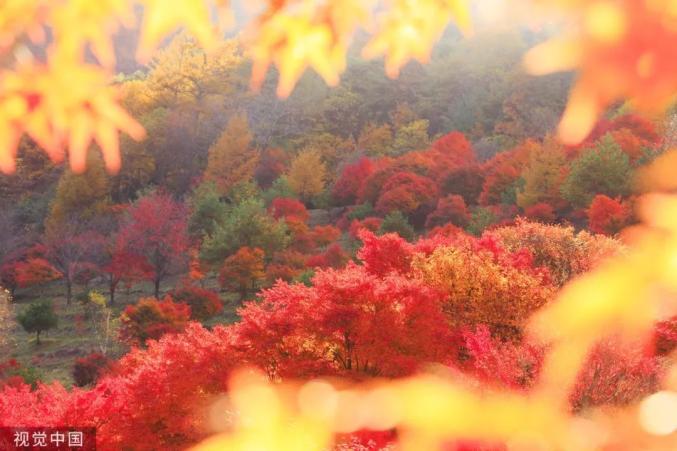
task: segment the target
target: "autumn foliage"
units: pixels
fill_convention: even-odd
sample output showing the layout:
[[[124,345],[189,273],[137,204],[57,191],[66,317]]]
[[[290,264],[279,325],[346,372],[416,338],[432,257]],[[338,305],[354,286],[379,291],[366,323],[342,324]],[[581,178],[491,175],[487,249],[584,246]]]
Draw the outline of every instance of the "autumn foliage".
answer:
[[[167,295],[175,302],[186,304],[190,307],[190,316],[192,320],[203,321],[216,315],[223,310],[223,304],[217,293],[197,286],[186,285],[170,291]]]
[[[360,194],[360,190],[363,182],[367,178],[374,172],[374,164],[367,158],[362,158],[354,163],[348,164],[343,168],[337,180],[334,184],[332,190],[332,195],[338,205],[342,205],[351,204],[356,202]]]
[[[269,207],[270,212],[275,219],[285,218],[304,222],[308,220],[309,214],[305,206],[299,201],[295,199],[285,198],[274,198]]]
[[[246,302],[238,312],[241,321],[230,326],[217,326],[211,331],[187,322],[192,308],[171,299],[144,299],[124,310],[122,336],[131,343],[146,344],[146,349],[134,349],[120,361],[114,372],[100,379],[92,389],[67,392],[57,385],[41,386],[33,393],[20,386],[4,388],[0,411],[4,424],[48,424],[73,421],[98,426],[97,440],[102,449],[112,449],[143,433],[150,449],[160,444],[169,449],[181,448],[209,435],[204,423],[205,407],[229,388],[227,375],[236,366],[244,363],[258,367],[275,380],[339,375],[356,380],[410,375],[431,363],[443,364],[465,376],[493,387],[529,391],[540,375],[546,353],[543,348],[520,337],[527,315],[551,300],[557,278],[596,265],[594,261],[576,261],[589,255],[603,255],[621,246],[611,239],[575,233],[570,229],[521,221],[517,225],[497,229],[477,239],[460,233],[438,235],[411,243],[394,234],[378,236],[364,229],[359,233],[363,245],[358,254],[359,264],[351,262],[342,269],[318,269],[308,285],[280,281],[260,294],[262,300]],[[593,353],[571,396],[571,410],[599,404],[625,404],[651,391],[661,373],[660,361],[604,346]],[[175,291],[176,300],[187,302],[205,290],[188,287]],[[39,399],[52,398],[49,408],[39,408]],[[263,254],[247,249],[258,263]],[[124,421],[123,415],[133,415],[137,421]]]
[[[242,247],[234,254],[228,257],[224,262],[219,275],[219,282],[223,288],[230,289],[239,293],[242,300],[255,290],[260,282],[265,278],[264,259],[264,251],[258,248]]]
[[[225,1],[44,2],[29,0],[0,6],[0,171],[19,173],[12,183],[0,182],[4,202],[0,226],[0,280],[18,302],[56,280],[65,287],[66,310],[52,308],[53,299],[27,305],[16,318],[28,333],[49,330],[70,309],[74,289],[105,282],[113,305],[118,287],[149,281],[154,295],[126,306],[119,319],[119,350],[127,352],[114,366],[100,353],[75,360],[72,388],[29,380],[27,368],[13,360],[0,364],[0,427],[96,427],[97,448],[155,450],[204,449],[374,450],[379,449],[674,449],[677,376],[674,365],[677,340],[674,261],[677,254],[677,203],[674,171],[677,122],[671,102],[677,89],[675,1],[539,1],[537,6],[560,15],[555,29],[532,21],[518,32],[516,50],[543,40],[524,56],[525,69],[533,75],[567,72],[546,80],[547,87],[569,93],[568,100],[517,74],[515,60],[483,50],[481,35],[470,52],[478,60],[510,60],[484,74],[452,46],[437,63],[448,74],[406,65],[411,59],[428,63],[435,43],[447,35],[450,21],[463,35],[471,32],[471,17],[484,14],[460,0],[295,2],[264,0],[235,39],[221,39],[235,9]],[[363,58],[383,57],[386,75],[403,79],[383,84],[349,52],[356,35],[364,36]],[[224,305],[217,293],[195,285],[212,286],[216,279],[223,290],[240,294],[236,323],[213,325]],[[133,26],[132,70],[120,69],[122,31]],[[38,147],[56,164],[68,159],[71,169],[65,172],[35,162]],[[310,67],[330,86],[345,84],[331,90],[302,75]],[[261,98],[241,90],[248,67],[252,89],[264,92]],[[102,300],[109,334],[118,324]],[[298,82],[313,94],[290,96]],[[666,117],[634,114],[633,108],[653,113],[668,110]],[[177,283],[162,299],[163,283]],[[3,316],[1,333],[14,326]],[[32,361],[57,356],[50,350]]]
[[[83,387],[94,383],[106,373],[112,369],[113,363],[109,358],[99,353],[93,353],[84,357],[76,359],[72,371],[75,384],[80,387]]]
[[[140,199],[129,211],[118,236],[119,247],[131,258],[138,258],[149,270],[146,275],[147,279],[153,282],[155,298],[159,297],[160,285],[163,280],[187,264],[186,254],[188,249],[187,223],[183,206],[175,201],[168,195],[160,193],[153,193]]]
[[[628,222],[630,218],[630,212],[628,206],[617,199],[613,199],[600,193],[593,199],[587,211],[589,224],[589,228],[592,232],[613,235],[619,232]]]
[[[136,304],[127,306],[121,316],[120,340],[135,345],[143,345],[149,340],[156,340],[168,333],[176,333],[183,330],[190,318],[191,310],[187,304],[174,302],[172,298],[166,297],[161,301],[154,298],[142,298]]]

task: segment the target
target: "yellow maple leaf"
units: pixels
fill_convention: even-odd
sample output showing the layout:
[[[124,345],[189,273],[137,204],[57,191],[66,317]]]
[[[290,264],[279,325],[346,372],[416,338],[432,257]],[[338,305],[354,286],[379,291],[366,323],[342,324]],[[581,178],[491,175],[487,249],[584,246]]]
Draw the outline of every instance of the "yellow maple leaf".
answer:
[[[110,67],[115,63],[115,56],[112,41],[112,35],[118,30],[120,22],[129,27],[133,24],[134,16],[130,0],[99,0],[95,2],[87,0],[69,0],[54,7],[51,14],[50,21],[56,40],[58,51],[74,56],[81,55],[86,45],[90,44],[92,51],[102,65]]]
[[[469,32],[471,28],[470,23],[470,16],[464,1],[460,0],[392,0],[390,5],[382,15],[380,29],[363,50],[363,57],[370,58],[385,54],[386,73],[393,78],[397,77],[401,68],[412,58],[422,63],[426,63],[429,59],[433,45],[439,40],[449,21],[453,19],[463,32]]]
[[[4,51],[13,45],[17,37],[25,33],[34,41],[40,41],[44,38],[44,34],[42,24],[49,12],[49,0],[4,0],[0,9],[0,51]]]
[[[281,97],[287,97],[304,71],[310,66],[331,86],[338,84],[340,75],[346,67],[345,57],[350,37],[358,24],[367,19],[370,1],[338,0],[322,6],[312,1],[305,1],[293,8],[285,9],[274,9],[263,15],[249,32],[249,50],[253,60],[252,88],[259,89],[272,62],[278,67],[280,74],[277,93]]]
[[[101,147],[107,168],[114,172],[120,168],[120,160],[118,144],[118,130],[124,131],[137,140],[143,138],[145,132],[142,127],[121,108],[116,101],[118,94],[117,87],[109,84],[108,74],[100,68],[68,59],[50,58],[47,65],[32,62],[22,65],[15,71],[5,71],[0,79],[0,139],[3,146],[0,150],[0,169],[6,172],[13,171],[17,140],[25,132],[46,151],[54,162],[63,161],[67,150],[70,157],[70,165],[75,172],[84,171],[88,149],[93,139]]]
[[[205,49],[210,49],[218,39],[215,25],[211,22],[209,3],[204,0],[140,0],[144,7],[144,11],[139,44],[137,51],[137,58],[141,61],[147,61],[151,58],[152,53],[166,36],[178,29],[182,28],[195,37]],[[222,1],[218,12],[224,12],[225,8]]]

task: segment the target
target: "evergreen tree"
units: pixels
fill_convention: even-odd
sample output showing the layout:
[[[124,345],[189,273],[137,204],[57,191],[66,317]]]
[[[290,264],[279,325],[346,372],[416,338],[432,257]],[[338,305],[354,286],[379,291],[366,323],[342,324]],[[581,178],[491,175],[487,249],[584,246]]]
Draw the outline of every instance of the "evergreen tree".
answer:
[[[282,221],[277,221],[268,214],[261,200],[255,199],[248,199],[234,206],[222,223],[217,224],[212,235],[205,238],[201,251],[201,257],[208,262],[214,264],[220,264],[229,256],[233,254],[242,247],[247,246],[251,248],[261,248],[268,255],[272,255],[275,251],[285,248],[289,240],[286,224]]]
[[[42,300],[32,304],[18,315],[17,318],[18,323],[23,327],[26,332],[31,333],[35,332],[37,344],[40,344],[40,334],[44,331],[57,327],[58,323],[58,318],[55,313],[51,302],[46,300]]]
[[[415,231],[404,214],[401,211],[397,210],[389,213],[383,220],[379,229],[379,234],[392,233],[396,233],[406,240],[411,242],[415,236]]]
[[[609,134],[598,141],[594,148],[585,151],[572,163],[570,173],[561,189],[562,196],[576,208],[583,208],[588,207],[596,194],[603,194],[611,198],[629,195],[632,170],[628,157]]]

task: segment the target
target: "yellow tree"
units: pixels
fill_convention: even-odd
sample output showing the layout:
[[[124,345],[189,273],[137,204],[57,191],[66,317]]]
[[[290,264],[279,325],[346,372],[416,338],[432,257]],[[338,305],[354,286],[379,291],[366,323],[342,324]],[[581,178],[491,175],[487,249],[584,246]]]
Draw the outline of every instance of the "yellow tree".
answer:
[[[551,300],[556,289],[548,283],[547,276],[533,268],[520,268],[511,263],[508,254],[495,254],[489,249],[477,248],[468,243],[464,243],[456,247],[439,247],[429,256],[420,255],[415,260],[414,265],[418,277],[445,293],[443,308],[451,323],[456,326],[484,324],[496,332],[508,336],[517,336],[531,314]]]
[[[234,87],[236,74],[235,69],[241,63],[242,58],[239,54],[238,44],[233,40],[228,40],[220,43],[217,48],[210,52],[206,52],[195,39],[185,34],[179,34],[172,40],[168,46],[159,51],[152,61],[147,80],[148,94],[156,106],[175,107],[189,107],[204,104],[215,97],[222,98],[231,93]]]
[[[392,128],[387,123],[379,126],[374,123],[368,123],[362,130],[359,136],[357,145],[358,149],[366,152],[367,154],[377,156],[383,156],[393,151],[393,137]]]
[[[313,133],[305,135],[301,139],[294,141],[293,146],[306,150],[313,149],[319,153],[328,170],[326,174],[326,182],[331,182],[336,175],[334,170],[338,165],[342,161],[349,157],[356,149],[353,138],[344,138],[329,133],[324,132],[320,133]]]
[[[288,181],[291,187],[302,199],[307,201],[320,194],[324,190],[326,179],[326,167],[322,160],[320,153],[314,149],[303,149],[295,158],[292,162],[287,177]]]
[[[259,159],[259,152],[251,148],[252,137],[246,117],[242,115],[237,115],[231,119],[217,141],[210,147],[207,166],[205,173],[205,180],[214,182],[221,195],[227,195],[233,186],[241,182],[248,181],[253,177],[253,173]]]
[[[110,185],[108,176],[105,171],[102,159],[98,152],[90,152],[87,161],[87,170],[81,174],[75,173],[69,169],[64,172],[58,182],[55,198],[52,202],[49,214],[45,221],[47,230],[55,229],[67,222],[71,224],[75,224],[92,219],[106,209],[110,201]]]
[[[537,203],[545,202],[556,208],[561,199],[559,192],[564,176],[563,169],[566,165],[566,157],[562,147],[554,138],[547,138],[542,145],[535,145],[530,152],[530,162],[522,174],[525,183],[523,189],[517,193],[517,204],[522,208],[526,208]]]
[[[429,121],[422,119],[418,119],[410,122],[396,129],[396,131],[393,143],[393,151],[398,154],[401,154],[409,151],[426,149],[430,143],[429,134],[428,136]]]

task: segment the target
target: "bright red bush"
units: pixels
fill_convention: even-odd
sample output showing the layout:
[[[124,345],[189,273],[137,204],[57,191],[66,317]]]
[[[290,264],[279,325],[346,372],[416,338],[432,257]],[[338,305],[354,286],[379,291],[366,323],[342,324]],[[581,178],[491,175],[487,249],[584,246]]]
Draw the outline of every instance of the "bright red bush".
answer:
[[[338,243],[334,243],[327,248],[324,252],[311,256],[307,259],[306,264],[308,267],[331,268],[339,268],[345,265],[349,259],[349,257],[343,249]]]
[[[399,168],[393,165],[392,160],[388,158],[383,158],[378,161],[376,169],[372,172],[370,176],[365,179],[359,190],[357,203],[361,204],[368,202],[374,205],[381,194],[383,186],[388,179],[394,174],[399,172]]]
[[[406,215],[417,225],[422,226],[428,213],[433,210],[438,194],[437,186],[434,181],[427,177],[421,176],[411,172],[398,172],[390,177],[383,186],[382,193],[375,205],[375,210],[382,215],[386,215],[394,211],[400,211]]]
[[[304,204],[295,199],[289,198],[275,198],[270,204],[269,211],[275,219],[285,218],[286,219],[292,219],[303,222],[308,220],[309,216],[308,212]]]
[[[384,276],[391,272],[397,272],[403,274],[408,273],[411,269],[411,263],[414,252],[414,247],[400,236],[394,233],[386,234],[380,237],[367,230],[362,230],[359,235],[360,240],[364,243],[363,247],[358,251],[357,256],[363,263],[368,273],[380,276]]]
[[[14,266],[14,275],[16,282],[19,287],[27,287],[37,285],[56,280],[62,277],[62,274],[47,261],[43,258],[36,257],[23,261],[17,262]]]
[[[645,353],[642,346],[623,346],[612,341],[608,341],[599,344],[590,352],[587,361],[577,379],[569,398],[572,408],[576,411],[589,407],[604,405],[621,405],[630,403],[638,400],[658,389],[662,371],[661,365],[657,359]]]
[[[364,183],[374,171],[374,164],[367,158],[363,157],[356,162],[345,166],[339,176],[332,189],[332,196],[337,205],[350,205],[356,203],[360,192]]]
[[[428,152],[432,159],[436,161],[436,166],[447,171],[452,168],[456,167],[467,166],[475,163],[475,155],[470,142],[466,139],[465,135],[456,130],[441,137],[434,142]]]
[[[618,199],[613,199],[605,195],[600,194],[595,197],[588,208],[587,213],[589,224],[589,228],[592,232],[610,235],[618,233],[628,222],[631,214],[626,205]]]
[[[233,344],[233,336],[231,330],[218,326],[209,331],[193,322],[183,333],[166,335],[159,341],[149,341],[147,349],[133,348],[118,364],[113,374],[104,377],[90,390],[75,389],[66,391],[60,384],[41,385],[33,392],[28,386],[6,387],[0,392],[0,426],[29,426],[42,427],[58,426],[97,427],[97,448],[106,451],[121,450],[133,443],[134,450],[149,451],[160,449],[171,450],[184,449],[209,435],[211,431],[208,426],[208,407],[221,394],[227,391],[229,372],[242,361]]]
[[[242,320],[236,327],[242,341],[244,353],[273,377],[308,377],[326,374],[337,374],[358,378],[373,376],[396,376],[410,374],[422,364],[443,359],[448,350],[448,327],[439,307],[436,293],[414,279],[404,277],[394,272],[381,277],[368,273],[365,267],[349,263],[343,270],[319,270],[313,278],[311,288],[301,284],[290,285],[282,282],[262,292],[262,302],[249,302],[238,312]]]
[[[544,350],[528,343],[517,344],[510,342],[505,342],[491,336],[490,329],[483,325],[479,325],[473,330],[465,329],[461,332],[462,340],[460,351],[464,358],[456,361],[457,365],[482,382],[490,385],[518,389],[529,389],[538,376],[544,355]]]

